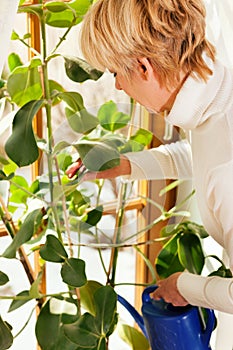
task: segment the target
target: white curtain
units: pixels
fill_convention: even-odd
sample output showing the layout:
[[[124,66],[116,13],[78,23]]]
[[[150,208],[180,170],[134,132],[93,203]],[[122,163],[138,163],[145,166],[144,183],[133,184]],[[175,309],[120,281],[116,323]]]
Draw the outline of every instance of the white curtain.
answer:
[[[0,57],[0,76],[1,76],[3,68],[4,65],[7,58],[8,49],[11,35],[19,2],[19,0],[0,0],[0,46],[1,50]]]
[[[214,43],[217,49],[218,57],[224,64],[230,67],[233,67],[233,39],[232,41],[233,33],[233,0],[205,0],[205,3],[207,11],[207,35],[210,41]]]

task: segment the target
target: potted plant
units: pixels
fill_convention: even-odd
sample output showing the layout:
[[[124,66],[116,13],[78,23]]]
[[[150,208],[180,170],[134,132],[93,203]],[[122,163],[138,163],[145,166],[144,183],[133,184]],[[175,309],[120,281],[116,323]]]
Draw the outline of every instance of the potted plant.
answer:
[[[117,294],[115,290],[116,269],[120,249],[128,244],[122,240],[121,231],[125,210],[125,204],[130,184],[123,182],[120,187],[120,205],[116,213],[116,221],[113,240],[108,244],[102,245],[98,243],[99,235],[98,225],[103,215],[103,207],[99,201],[100,195],[104,188],[103,181],[96,181],[97,195],[95,205],[85,190],[85,185],[82,181],[86,169],[93,171],[108,169],[118,164],[122,153],[130,151],[140,151],[151,141],[152,133],[139,127],[133,134],[125,131],[132,121],[134,108],[128,114],[118,109],[116,103],[109,101],[103,104],[94,115],[85,108],[82,96],[75,91],[66,91],[59,82],[49,79],[49,66],[58,56],[63,58],[65,71],[69,79],[79,84],[88,79],[98,80],[103,72],[96,71],[80,58],[63,55],[59,53],[60,44],[65,40],[71,29],[79,23],[91,4],[91,0],[73,1],[67,2],[49,1],[23,7],[24,0],[20,2],[19,11],[32,14],[39,19],[42,41],[42,53],[37,53],[29,62],[23,63],[15,52],[9,56],[10,73],[6,81],[1,81],[1,101],[8,101],[15,112],[12,127],[12,132],[5,145],[6,156],[0,156],[0,180],[9,187],[7,201],[1,197],[0,216],[12,241],[1,256],[10,259],[19,258],[22,263],[30,284],[30,289],[22,291],[15,296],[0,296],[0,298],[13,298],[8,312],[12,312],[33,299],[38,310],[38,316],[35,329],[35,335],[42,350],[72,350],[93,349],[104,350],[108,349],[109,338],[114,331],[118,322]],[[167,241],[156,262],[157,271],[163,277],[172,271],[172,267],[179,269],[189,268],[189,261],[187,255],[191,256],[194,265],[198,264],[197,274],[202,270],[194,254],[202,252],[200,242],[195,234],[203,236],[203,229],[199,226],[189,222],[166,231],[163,240]],[[104,284],[88,278],[85,267],[85,260],[80,257],[80,246],[89,244],[81,241],[82,234],[89,234],[96,240],[92,246],[99,250],[99,254],[106,280]],[[64,103],[64,113],[70,127],[78,135],[76,143],[62,142],[55,143],[52,121],[54,107]],[[49,295],[40,290],[46,261],[60,266],[59,276],[67,288]],[[122,327],[123,337],[130,345],[132,349],[148,350],[149,344],[143,334],[135,328],[126,325]],[[42,153],[46,160],[45,170],[30,184],[16,169],[33,164]],[[13,335],[10,324],[0,317],[0,350],[9,349],[13,342]],[[47,52],[47,26],[65,28],[65,32],[52,51]],[[187,215],[177,206],[167,211],[148,198],[147,201],[161,210],[161,215],[143,229],[144,231],[161,221],[175,215]],[[33,128],[33,120],[38,111],[42,111],[47,133],[42,139],[35,135]],[[84,165],[73,179],[69,179],[65,173],[68,166],[72,164],[74,157],[80,157]],[[41,271],[35,275],[24,247],[31,251],[38,251]],[[101,249],[107,247],[112,250],[108,269],[102,259]],[[28,46],[27,39],[31,34],[25,34],[23,38],[13,31],[12,38]],[[19,205],[23,208],[17,224],[11,219]],[[10,280],[5,272],[0,270],[0,285],[4,285]],[[144,257],[151,271],[153,282],[155,282],[154,266]],[[188,251],[189,244],[186,238],[190,238],[194,246],[192,252]],[[71,239],[74,231],[79,239],[75,242]],[[141,255],[139,244],[133,244]],[[173,266],[168,266],[172,254]],[[135,238],[142,231],[134,233]]]
[[[124,204],[115,217],[117,222],[116,235],[110,245],[112,252],[111,262],[108,270],[103,266],[106,276],[106,285],[100,284],[98,280],[90,282],[86,273],[84,260],[80,258],[76,248],[82,245],[80,241],[75,245],[71,238],[71,233],[76,231],[78,238],[84,233],[89,233],[98,241],[98,225],[103,213],[103,208],[98,199],[103,187],[102,181],[96,181],[98,193],[96,202],[94,206],[83,188],[78,187],[83,175],[80,171],[71,181],[65,174],[66,169],[73,161],[72,154],[81,157],[86,168],[90,170],[103,170],[118,164],[121,153],[131,150],[135,151],[143,149],[151,140],[151,133],[139,128],[134,134],[125,136],[121,131],[129,124],[132,116],[118,110],[117,106],[112,100],[99,107],[96,117],[85,108],[82,96],[74,91],[66,91],[60,83],[49,78],[49,64],[59,56],[64,58],[64,69],[68,77],[77,83],[81,83],[88,79],[98,80],[103,72],[96,71],[80,58],[67,56],[59,54],[59,48],[71,29],[81,21],[83,16],[92,2],[88,0],[78,1],[68,2],[41,1],[37,4],[24,6],[24,1],[20,2],[18,12],[30,13],[39,19],[42,41],[42,53],[36,53],[29,62],[23,63],[18,54],[12,53],[8,58],[10,73],[6,80],[1,82],[1,102],[10,104],[14,113],[12,132],[5,145],[6,156],[1,156],[0,179],[4,185],[9,185],[9,195],[6,201],[1,197],[0,216],[12,241],[1,256],[8,259],[20,258],[31,287],[22,291],[13,298],[8,312],[12,312],[31,300],[35,301],[38,311],[35,333],[41,349],[108,349],[108,338],[113,332],[118,321],[117,306],[117,295],[115,291],[115,275],[119,249],[124,245],[120,241],[120,228],[124,213]],[[65,104],[64,113],[71,129],[79,135],[78,143],[61,142],[54,144],[52,119],[53,108],[60,103]],[[40,290],[46,261],[60,265],[60,277],[66,286],[60,293],[48,295]],[[46,159],[46,170],[30,184],[16,169],[33,164],[43,153]],[[7,349],[13,344],[12,326],[0,317],[0,349]],[[52,51],[47,52],[47,26],[65,28],[65,33]],[[33,118],[41,110],[48,134],[41,138],[34,134]],[[35,275],[25,250],[25,245],[33,251],[38,251],[40,256],[41,271]],[[28,32],[22,38],[14,31],[11,39],[20,41],[27,46]],[[24,208],[16,224],[11,218],[19,205]],[[149,347],[143,335],[135,330],[137,339],[140,339],[141,349]],[[10,279],[2,270],[0,276],[0,284],[4,286]],[[122,184],[121,193],[125,196],[127,192],[127,184]],[[11,122],[12,112],[8,120]],[[90,231],[94,227],[96,233]],[[9,298],[5,295],[1,298]]]

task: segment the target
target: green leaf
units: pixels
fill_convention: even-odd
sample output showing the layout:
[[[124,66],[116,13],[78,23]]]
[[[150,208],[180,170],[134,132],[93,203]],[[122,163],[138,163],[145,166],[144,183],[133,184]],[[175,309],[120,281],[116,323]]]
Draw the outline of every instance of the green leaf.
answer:
[[[148,145],[151,141],[153,136],[152,133],[147,130],[143,129],[139,129],[135,134],[131,136],[129,140],[126,142],[124,146],[120,148],[120,153],[134,152],[138,152],[143,150],[147,144]]]
[[[6,82],[5,80],[0,78],[0,89],[1,89],[5,86]]]
[[[60,169],[65,172],[65,171],[73,162],[72,156],[69,154],[63,153],[61,153],[57,155],[57,159],[59,168]]]
[[[13,336],[11,332],[11,330],[8,324],[2,320],[1,316],[0,319],[0,349],[2,350],[9,349],[13,343]]]
[[[52,2],[45,4],[45,8],[46,8],[51,12],[62,12],[67,9],[68,9],[68,5],[66,3],[55,1],[56,2]]]
[[[71,109],[67,107],[65,110],[66,116],[70,126],[74,131],[78,133],[85,134],[89,133],[92,130],[98,125],[98,121],[97,118],[92,115],[85,109],[82,110],[78,112],[78,111],[75,112]]]
[[[40,255],[44,260],[53,262],[58,263],[64,262],[65,260],[68,256],[66,251],[63,245],[60,240],[53,235],[47,235],[46,239],[46,243],[41,247],[40,251]]]
[[[205,229],[203,225],[200,225],[194,222],[188,222],[190,221],[186,222],[187,226],[187,229],[198,235],[199,235],[199,237],[203,239],[209,236],[208,232]]]
[[[171,238],[163,247],[157,257],[155,262],[155,266],[158,274],[161,278],[166,278],[172,274],[179,271],[183,271],[184,269],[183,265],[180,262],[178,255],[178,246],[177,242],[180,236],[180,234],[178,234]]]
[[[102,216],[103,212],[103,206],[102,205],[98,206],[94,209],[88,212],[86,221],[84,222],[91,226],[93,226],[97,225],[97,224],[100,220]]]
[[[42,18],[43,14],[43,5],[41,4],[35,4],[33,5],[21,6],[18,8],[18,12],[21,13],[28,13],[36,15],[40,18]]]
[[[74,258],[69,258],[64,262],[61,271],[61,275],[64,282],[65,283],[71,286],[76,287],[80,287],[86,284],[87,280],[85,272],[85,263],[83,260]]]
[[[170,225],[166,225],[161,229],[160,234],[161,237],[167,237],[172,236],[178,233],[179,232],[179,228],[177,224],[168,224]]]
[[[144,335],[140,332],[137,329],[125,324],[119,325],[118,330],[118,331],[120,338],[128,344],[132,350],[149,350],[150,346],[148,341]]]
[[[98,222],[99,222],[102,217],[103,211],[103,206],[99,206],[94,209],[88,212],[86,218],[85,217],[85,222],[81,222],[80,230],[81,232],[89,229],[94,226],[96,226]]]
[[[77,350],[77,345],[70,342],[67,338],[64,333],[64,325],[75,322],[79,317],[79,313],[77,305],[74,300],[60,297],[61,298],[53,298],[48,300],[43,306],[38,317],[36,324],[36,336],[41,349],[46,350]],[[66,313],[67,308],[65,306],[63,311],[57,309],[56,305],[57,304],[53,305],[56,300],[61,303],[64,301],[64,303],[68,303],[72,306],[68,309],[74,310],[74,311]],[[58,309],[61,309],[60,305]]]
[[[80,294],[81,304],[84,309],[90,313],[94,316],[95,316],[96,312],[95,306],[94,295],[95,291],[101,287],[103,286],[98,282],[96,281],[91,281],[89,280],[84,286],[80,287]]]
[[[109,286],[104,286],[98,289],[97,289],[95,293],[94,294],[95,305],[96,309],[96,322],[97,328],[100,334],[105,334],[103,335],[108,336],[112,333],[114,324],[116,323],[116,314],[117,296],[113,288]]]
[[[103,142],[97,142],[85,140],[81,140],[76,144],[74,146],[78,151],[83,163],[88,170],[95,171],[100,171],[112,168],[120,164],[120,154],[117,149],[114,148]]]
[[[73,81],[80,83],[85,81],[89,79],[94,80],[98,80],[103,74],[103,72],[101,72],[95,69],[91,66],[84,60],[80,58],[76,57],[68,56],[64,56],[65,62],[65,68],[67,76]]]
[[[91,0],[75,0],[68,3],[58,2],[59,1],[51,2],[45,4],[46,10],[47,8],[46,15],[46,23],[51,26],[62,28],[70,27],[75,25],[81,22],[85,13],[86,13],[91,4]]]
[[[61,93],[65,91],[65,90],[62,85],[57,82],[53,80],[49,80],[49,85],[50,95],[52,100],[52,104],[53,106],[59,103],[60,103],[60,101],[58,97],[58,93]]]
[[[13,123],[13,129],[12,134],[6,143],[5,148],[7,154],[19,167],[29,165],[36,161],[39,155],[38,148],[33,130],[32,123],[33,118],[42,106],[44,101],[40,100],[38,101],[30,101],[19,110],[16,114]]]
[[[145,146],[149,145],[152,140],[153,136],[153,133],[145,129],[141,128],[138,130],[137,130],[135,134],[130,137],[130,139],[144,146]]]
[[[144,148],[144,146],[130,139],[120,148],[120,153],[122,154],[130,152],[139,152],[143,150]]]
[[[100,123],[103,128],[112,132],[113,132],[118,129],[122,128],[126,126],[130,120],[130,116],[124,113],[118,111],[117,106],[113,101],[109,101],[101,106],[98,112],[97,117],[99,119]]]
[[[65,141],[61,141],[59,142],[55,145],[53,150],[53,154],[55,154],[55,155],[61,151],[71,146],[71,144]]]
[[[56,12],[51,13],[47,13],[46,20],[46,24],[53,27],[62,28],[66,28],[71,27],[81,22],[81,18],[75,18],[74,14],[70,11],[65,11],[67,12],[63,12],[55,13]]]
[[[29,191],[28,183],[27,183],[26,179],[22,176],[17,175],[15,176],[14,176],[13,180],[10,185],[10,193],[9,202],[10,202],[12,206],[16,203],[21,205],[25,204],[26,207],[27,199],[29,196],[29,194],[25,191]]]
[[[20,36],[17,34],[19,33],[17,33],[13,30],[11,35],[11,39],[12,41],[20,39]]]
[[[30,240],[34,233],[36,232],[37,228],[41,223],[43,216],[41,209],[36,209],[28,214],[28,215],[11,243],[2,255],[3,257],[8,258],[15,258],[17,249],[23,244]]]
[[[199,238],[196,234],[190,233],[185,234],[181,235],[178,241],[178,255],[181,263],[184,267],[186,269],[191,273],[200,274],[203,268],[204,264],[204,260],[205,260],[201,243]]]
[[[8,159],[5,164],[3,162],[4,166],[4,172],[8,175],[14,173],[18,167],[17,166],[16,164],[9,159]],[[4,159],[0,159],[1,163],[3,160]]]
[[[42,97],[42,93],[41,80],[40,75],[38,71],[38,66],[41,66],[41,60],[37,58],[33,58],[28,65],[20,66],[16,67],[9,77],[7,83],[7,89],[13,101],[20,107],[33,100],[38,100]]]
[[[31,38],[31,33],[27,33],[23,35],[23,40],[25,40]]]
[[[14,176],[15,175],[11,173],[8,177],[1,169],[0,171],[0,182],[2,180],[6,181],[4,180],[9,180],[13,178]]]
[[[16,295],[16,297],[24,297],[24,296],[28,299],[22,300],[16,300],[18,299],[13,300],[11,304],[10,305],[8,312],[14,311],[15,310],[19,308],[29,301],[31,300],[29,296],[29,292],[30,291],[27,290],[23,291]]]
[[[10,191],[13,193],[18,190],[20,189],[18,188],[22,188],[23,193],[24,192],[29,190],[29,186],[27,180],[24,176],[20,175],[15,175],[14,177],[14,181],[12,181]]]
[[[107,132],[106,134],[101,135],[99,139],[100,141],[105,143],[111,147],[112,147],[119,150],[126,142],[126,138],[123,134],[115,133],[111,133]],[[86,138],[91,140],[90,135]],[[98,139],[99,138],[95,139],[94,137],[94,141],[97,141]]]
[[[232,273],[230,269],[226,267],[222,260],[217,256],[215,255],[209,255],[205,257],[208,258],[213,258],[218,261],[221,265],[216,271],[211,272],[208,276],[217,276],[227,278],[232,278]]]
[[[83,99],[81,95],[81,94],[78,93],[73,91],[69,91],[67,92],[59,93],[58,96],[58,98],[62,99],[70,108],[71,109],[76,112],[76,111],[80,111],[84,109]]]
[[[72,324],[66,325],[64,325],[64,332],[66,336],[69,340],[77,345],[82,349],[85,347],[85,349],[93,350],[97,350],[97,346],[100,335],[96,329],[95,320],[94,316],[88,313],[86,313],[80,317],[79,320]]]
[[[90,198],[86,196],[81,192],[77,190],[76,190],[72,192],[71,197],[71,202],[70,207],[77,215],[81,215],[83,214],[82,209],[80,214],[80,208],[84,206],[84,209],[89,206],[90,202]]]
[[[90,114],[85,108],[83,104],[83,100],[81,95],[79,93],[75,92],[65,92],[59,94],[58,97],[64,101],[69,106],[65,108],[65,110],[66,116],[70,126],[75,132],[85,134],[89,133],[92,130],[99,124],[97,118]]]
[[[33,282],[29,291],[29,296],[33,299],[37,299],[41,298],[41,294],[39,290],[40,288],[42,278],[42,274],[43,274],[41,270],[38,275],[36,280]]]
[[[225,267],[226,266],[221,266],[215,271],[214,271],[208,275],[209,277],[214,276],[218,276],[224,278],[232,278],[232,273],[230,269]]]
[[[106,340],[112,333],[117,322],[117,316],[116,309],[117,297],[112,287],[108,286],[104,286],[97,289],[94,294],[94,298],[96,313],[96,317],[86,312],[78,321],[73,324],[67,325],[64,326],[64,330],[67,337],[73,342],[78,345],[81,349],[85,348],[90,349],[97,350],[106,348]]]
[[[11,73],[16,67],[22,66],[23,64],[18,54],[14,53],[11,53],[8,57],[8,65]]]
[[[9,280],[8,276],[4,273],[5,272],[0,271],[0,286],[5,285]]]
[[[76,11],[77,14],[81,16],[84,16],[88,10],[93,1],[94,0],[74,0],[69,3],[69,7]]]
[[[0,155],[0,164],[5,166],[9,165],[9,161],[7,159]],[[4,168],[5,174],[6,172]],[[17,166],[16,167],[17,169]]]

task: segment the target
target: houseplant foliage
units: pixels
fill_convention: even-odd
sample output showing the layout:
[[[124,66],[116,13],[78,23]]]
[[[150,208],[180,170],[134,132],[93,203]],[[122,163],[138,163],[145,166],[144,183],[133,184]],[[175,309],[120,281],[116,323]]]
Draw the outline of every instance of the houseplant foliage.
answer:
[[[12,107],[12,112],[4,117],[4,123],[12,127],[12,132],[5,145],[6,156],[0,155],[0,180],[9,187],[9,198],[5,202],[1,197],[0,216],[12,240],[1,256],[10,259],[19,259],[22,263],[30,283],[30,288],[22,291],[15,296],[0,296],[0,298],[13,298],[8,312],[13,312],[33,299],[38,310],[38,318],[35,329],[36,338],[42,350],[107,350],[109,338],[118,324],[117,299],[115,277],[119,249],[126,245],[128,241],[121,238],[121,226],[124,215],[124,205],[129,184],[123,183],[119,191],[122,202],[121,208],[116,214],[116,226],[114,238],[108,245],[112,250],[109,268],[104,265],[98,237],[100,231],[98,227],[103,215],[103,207],[99,201],[100,195],[104,188],[104,181],[96,181],[97,197],[95,204],[80,183],[86,170],[97,171],[110,168],[118,164],[122,153],[142,150],[152,139],[151,133],[143,129],[137,129],[132,135],[125,132],[132,121],[134,108],[127,114],[112,101],[105,102],[94,115],[86,109],[81,94],[75,91],[66,91],[60,82],[49,79],[49,66],[58,57],[62,58],[67,77],[78,84],[90,79],[97,80],[104,74],[92,68],[80,58],[59,54],[59,48],[74,26],[78,26],[93,0],[75,0],[70,2],[50,1],[41,1],[37,4],[24,6],[24,1],[20,1],[18,13],[28,13],[39,18],[42,46],[42,54],[29,47],[35,55],[25,64],[16,52],[9,55],[8,62],[10,73],[6,80],[0,81],[0,110],[3,111],[5,105]],[[165,244],[155,265],[161,277],[165,277],[173,268],[182,270],[186,267],[199,274],[203,261],[203,253],[196,235],[207,236],[202,228],[191,223],[179,225],[162,233]],[[89,280],[86,271],[85,261],[80,258],[80,248],[82,244],[82,236],[89,234],[95,241],[106,278],[104,286],[97,280]],[[53,115],[54,108],[59,104],[64,107],[64,114],[72,131],[77,133],[77,142],[70,144],[67,140],[54,144]],[[60,266],[60,277],[67,289],[52,295],[46,295],[41,290],[41,282],[46,261]],[[145,350],[149,348],[147,340],[138,330],[124,324],[121,328],[122,338],[135,350]],[[46,160],[46,170],[31,183],[25,178],[17,173],[17,169],[35,163],[42,153]],[[14,340],[12,326],[0,316],[0,350],[9,349]],[[64,35],[59,39],[52,51],[47,52],[47,26],[64,29]],[[40,256],[41,272],[35,276],[24,248],[31,251],[38,251]],[[47,134],[42,138],[35,134],[33,123],[36,114],[42,110],[43,122],[46,126]],[[174,215],[188,215],[175,207],[166,212],[160,205],[161,215],[152,222],[144,230]],[[78,156],[82,158],[83,166],[75,177],[70,180],[66,175],[66,170]],[[13,30],[12,40],[18,40],[28,47],[29,32],[22,37]],[[9,279],[5,272],[0,270],[0,285],[8,284]],[[12,219],[19,207],[23,210],[16,226]],[[194,251],[188,251],[187,237],[191,237]],[[154,279],[154,270],[148,259],[144,257]],[[77,248],[71,238],[71,232],[76,234]],[[201,263],[197,261],[197,253],[202,255]],[[136,251],[142,255],[138,245],[134,244]],[[225,266],[221,265],[220,272],[226,271]],[[132,237],[136,237],[142,232],[136,232]],[[174,262],[173,266],[169,266],[169,261]],[[194,262],[190,264],[190,255]]]
[[[37,4],[24,6],[24,1],[20,1],[18,12],[31,14],[39,18],[42,46],[42,53],[37,53],[31,48],[34,55],[29,62],[24,63],[17,53],[10,54],[8,61],[10,73],[7,79],[1,81],[1,111],[5,105],[12,107],[12,112],[4,117],[4,122],[12,126],[12,132],[5,145],[5,155],[0,157],[0,180],[9,187],[9,198],[5,202],[1,197],[0,216],[12,240],[1,256],[10,259],[19,258],[23,265],[31,286],[29,290],[23,290],[13,298],[8,312],[12,312],[33,299],[39,311],[35,329],[36,338],[42,350],[75,350],[90,349],[107,350],[108,340],[118,324],[117,295],[115,291],[115,275],[118,251],[121,246],[119,228],[117,232],[117,241],[111,242],[113,247],[112,260],[108,269],[103,265],[106,276],[106,285],[90,280],[86,274],[85,261],[80,258],[80,249],[75,249],[71,237],[71,232],[75,234],[80,244],[82,235],[89,234],[98,242],[98,224],[102,218],[103,208],[99,201],[100,194],[103,189],[103,181],[96,181],[98,195],[94,206],[84,189],[79,187],[83,174],[81,170],[71,181],[64,172],[74,160],[72,153],[76,157],[81,157],[85,168],[93,171],[104,170],[119,164],[120,154],[125,152],[142,150],[151,140],[151,132],[138,128],[134,134],[125,136],[125,132],[131,121],[132,115],[119,110],[114,101],[108,101],[99,108],[97,115],[93,115],[85,108],[82,96],[77,91],[66,91],[60,83],[49,78],[49,66],[56,57],[62,57],[64,64],[63,68],[69,78],[79,84],[89,79],[97,80],[104,74],[92,68],[80,58],[61,55],[58,49],[72,28],[81,22],[92,1],[88,0],[76,0],[68,2],[41,1]],[[77,133],[77,141],[74,145],[63,141],[55,144],[53,136],[53,108],[59,104],[64,105],[64,114],[71,129]],[[41,290],[41,282],[46,261],[60,265],[60,278],[68,288],[54,295],[44,295]],[[46,170],[31,183],[17,173],[17,169],[35,163],[42,153],[46,160]],[[0,350],[8,349],[14,341],[12,326],[0,317]],[[64,28],[64,34],[51,52],[47,52],[47,26],[60,28]],[[141,350],[148,349],[148,343],[139,331],[125,326],[124,338],[128,343],[133,331],[135,346],[132,341],[132,350],[141,341]],[[25,251],[25,246],[32,251],[38,251],[40,256],[41,271],[36,277],[30,266],[30,262]],[[47,134],[42,138],[35,134],[33,123],[36,114],[42,110],[43,122],[46,126]],[[13,30],[12,40],[18,40],[28,47],[29,32],[21,37]],[[5,285],[10,279],[2,270],[0,276],[0,284]],[[13,222],[12,217],[19,208],[23,209],[17,224]],[[124,210],[120,211],[118,223],[122,220]],[[99,249],[100,260],[102,261],[101,249]],[[122,190],[124,194],[126,189],[124,184]]]
[[[209,236],[203,226],[191,221],[184,221],[174,225],[168,225],[162,229],[161,236],[165,238],[163,245],[163,247],[157,257],[155,263],[156,270],[160,278],[165,278],[173,273],[186,270],[194,274],[202,274],[207,259],[212,259],[219,262],[220,267],[216,270],[214,269],[209,272],[209,276],[217,275],[218,276],[227,278],[233,276],[229,268],[225,266],[221,259],[214,255],[206,255],[203,249],[203,245],[202,241]]]

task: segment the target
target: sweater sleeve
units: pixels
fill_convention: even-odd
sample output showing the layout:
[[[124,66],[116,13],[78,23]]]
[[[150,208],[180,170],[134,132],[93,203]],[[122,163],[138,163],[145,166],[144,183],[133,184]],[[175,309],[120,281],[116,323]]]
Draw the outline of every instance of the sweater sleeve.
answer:
[[[177,286],[179,291],[184,298],[192,305],[199,306],[233,314],[233,278],[222,278],[217,276],[209,277],[204,277],[199,275],[195,275],[187,272],[183,272],[178,279]]]
[[[124,155],[129,159],[131,166],[131,173],[130,178],[134,180],[145,179],[149,180],[170,179],[190,179],[192,176],[192,164],[191,149],[190,145],[187,140],[183,140],[173,143],[159,146],[159,147],[139,152],[131,152]]]

